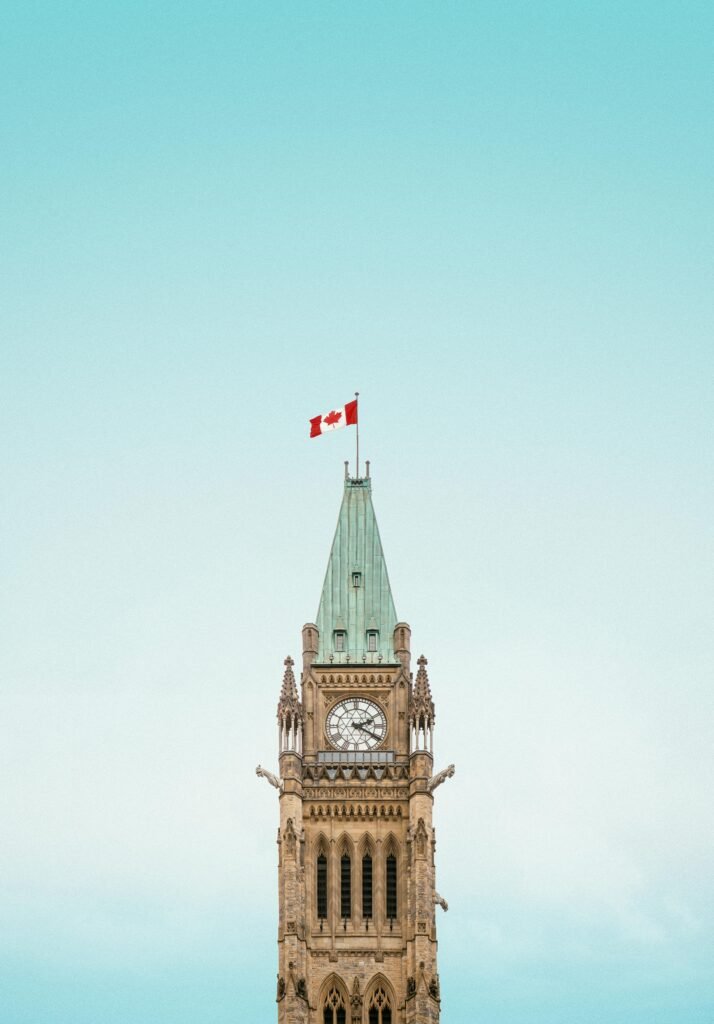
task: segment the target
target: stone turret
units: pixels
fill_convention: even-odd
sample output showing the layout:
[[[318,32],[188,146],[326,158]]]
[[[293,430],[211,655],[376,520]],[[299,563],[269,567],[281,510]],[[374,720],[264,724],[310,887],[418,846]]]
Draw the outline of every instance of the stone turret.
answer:
[[[435,881],[435,831],[433,827],[433,797],[430,787],[433,769],[433,726],[435,713],[430,684],[426,668],[427,660],[422,654],[417,661],[418,669],[410,697],[409,712],[411,747],[409,770],[410,780],[409,813],[409,841],[411,852],[411,915],[414,926],[413,938],[409,944],[408,961],[409,978],[405,1021],[409,1024],[424,1024],[439,1021],[439,1000],[436,955],[437,950],[434,905]]]
[[[309,622],[304,625],[302,631],[303,672],[308,672],[317,655],[319,640],[319,630],[315,623]]]
[[[393,640],[395,654],[408,676],[410,670],[411,650],[411,629],[408,623],[404,622],[398,622],[395,627],[394,631]]]
[[[293,659],[289,656],[284,659],[285,670],[277,709],[280,749],[280,826],[278,834],[279,866],[279,955],[278,1016],[282,1024],[307,1024],[308,1014],[305,985],[306,965],[305,940],[305,891],[303,863],[304,855],[302,761],[303,735],[303,708],[299,698],[293,667]]]

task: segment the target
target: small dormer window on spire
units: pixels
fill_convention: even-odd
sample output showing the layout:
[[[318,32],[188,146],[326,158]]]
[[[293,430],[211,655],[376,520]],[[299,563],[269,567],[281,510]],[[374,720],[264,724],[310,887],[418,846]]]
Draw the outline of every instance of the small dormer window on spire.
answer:
[[[368,652],[376,652],[378,648],[378,631],[374,630],[369,630],[367,633],[367,648]]]
[[[358,588],[362,586],[362,572],[352,572],[352,583],[353,587]]]
[[[343,630],[336,630],[334,633],[334,650],[337,652],[344,652],[346,648],[346,632]]]

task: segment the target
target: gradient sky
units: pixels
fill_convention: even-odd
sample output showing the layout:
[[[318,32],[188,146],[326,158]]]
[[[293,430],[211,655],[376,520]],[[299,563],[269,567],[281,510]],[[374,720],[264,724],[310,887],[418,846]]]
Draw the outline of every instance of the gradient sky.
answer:
[[[714,1018],[713,707],[712,125],[714,6],[704,2],[296,3],[22,2],[0,8],[0,557],[2,561],[0,668],[0,1016],[5,1024],[229,1024],[275,1020],[277,796],[253,772],[277,762],[274,714],[285,654],[298,655],[302,622],[314,618],[341,496],[342,460],[353,457],[351,430],[309,442],[306,420],[361,391],[361,451],[372,460],[374,499],[398,614],[412,624],[415,653],[427,653],[437,709],[437,768],[454,760],[458,774],[436,794],[438,888],[451,906],[439,919],[444,1024],[710,1024]]]

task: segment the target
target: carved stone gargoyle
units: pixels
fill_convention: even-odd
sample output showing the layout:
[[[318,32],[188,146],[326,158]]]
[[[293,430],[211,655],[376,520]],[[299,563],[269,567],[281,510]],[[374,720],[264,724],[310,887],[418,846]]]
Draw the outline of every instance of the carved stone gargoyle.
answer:
[[[448,903],[439,893],[435,891],[434,894],[434,904],[441,906],[444,911],[448,911]]]
[[[452,778],[455,773],[455,765],[451,763],[448,767],[430,778],[427,784],[427,791],[432,792],[448,778]]]
[[[259,764],[256,768],[256,776],[265,778],[269,784],[280,792],[282,792],[283,784],[281,780],[276,777],[273,773],[266,769],[265,769]]]

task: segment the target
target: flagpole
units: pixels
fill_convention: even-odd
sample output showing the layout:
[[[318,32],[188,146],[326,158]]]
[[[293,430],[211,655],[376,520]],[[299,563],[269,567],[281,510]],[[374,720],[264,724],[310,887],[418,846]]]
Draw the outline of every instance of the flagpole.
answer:
[[[356,479],[359,479],[359,415],[358,404],[357,407],[356,436]],[[355,392],[355,399],[358,400],[359,392]]]

